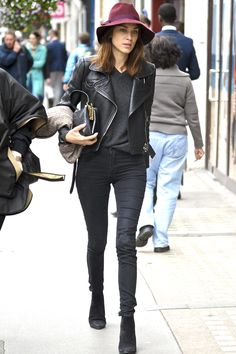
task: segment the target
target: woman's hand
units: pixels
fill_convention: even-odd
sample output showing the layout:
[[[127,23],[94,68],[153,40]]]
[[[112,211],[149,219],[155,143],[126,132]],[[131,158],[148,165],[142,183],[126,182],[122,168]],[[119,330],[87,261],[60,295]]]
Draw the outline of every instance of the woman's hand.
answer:
[[[203,156],[204,154],[204,150],[201,148],[197,148],[199,149],[195,149],[194,153],[195,151],[195,156],[196,160],[200,160]]]
[[[84,137],[81,133],[80,135],[80,130],[84,128],[86,125],[87,124],[82,124],[72,129],[66,134],[65,139],[68,142],[74,144],[82,145],[84,146],[88,145],[92,145],[97,142],[97,139],[98,133],[94,133],[93,135],[85,136]]]

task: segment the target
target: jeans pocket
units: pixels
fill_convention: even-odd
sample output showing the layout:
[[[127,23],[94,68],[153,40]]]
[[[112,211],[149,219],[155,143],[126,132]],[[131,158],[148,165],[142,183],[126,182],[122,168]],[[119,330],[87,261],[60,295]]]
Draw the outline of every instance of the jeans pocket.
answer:
[[[179,158],[185,156],[187,152],[187,136],[185,135],[174,135],[176,136],[172,136],[169,142],[167,149],[167,154],[172,157],[177,158]]]

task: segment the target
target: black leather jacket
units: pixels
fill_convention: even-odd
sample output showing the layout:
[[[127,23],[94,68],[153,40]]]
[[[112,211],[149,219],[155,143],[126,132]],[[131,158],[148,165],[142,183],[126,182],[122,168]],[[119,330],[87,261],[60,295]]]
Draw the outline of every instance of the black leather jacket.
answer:
[[[110,126],[116,114],[118,108],[114,99],[110,76],[95,65],[90,62],[91,58],[83,58],[77,65],[74,71],[72,79],[69,84],[69,88],[63,96],[59,105],[67,105],[74,111],[80,100],[83,107],[83,97],[78,93],[71,95],[74,90],[79,89],[84,91],[89,95],[90,100],[97,109],[97,118],[99,122],[99,134],[97,143],[85,148],[94,151],[99,149],[102,140]],[[149,126],[151,107],[153,99],[155,78],[155,66],[152,64],[143,60],[141,69],[133,80],[133,85],[131,93],[129,112],[128,135],[130,150],[131,154],[140,154],[149,150]]]

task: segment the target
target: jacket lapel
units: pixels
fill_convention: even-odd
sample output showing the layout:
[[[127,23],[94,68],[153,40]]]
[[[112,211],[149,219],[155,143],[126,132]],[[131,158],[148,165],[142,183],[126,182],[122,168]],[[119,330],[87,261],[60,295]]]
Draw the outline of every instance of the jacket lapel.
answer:
[[[153,66],[143,61],[141,69],[139,73],[135,76],[133,80],[133,84],[131,94],[129,112],[130,117],[133,113],[133,112],[137,110],[139,106],[141,106],[146,99],[149,98],[152,91],[152,87],[153,83],[148,76],[153,75],[154,68],[154,64]],[[90,67],[91,70],[102,73],[103,79],[99,80],[95,85],[97,93],[98,92],[103,96],[112,102],[117,109],[117,106],[115,102],[113,90],[112,86],[111,81],[108,75],[100,70],[93,64],[91,64]]]
[[[130,103],[129,116],[141,106],[146,99],[149,98],[152,91],[152,80],[150,80],[149,76],[153,74],[154,69],[149,65],[148,66],[146,62],[143,62],[142,69],[135,77],[133,81],[133,85],[131,95]]]
[[[102,74],[102,78],[96,83],[95,84],[96,91],[109,100],[116,106],[114,96],[113,90],[112,86],[111,81],[108,75],[97,67],[95,64],[91,64],[89,69]]]

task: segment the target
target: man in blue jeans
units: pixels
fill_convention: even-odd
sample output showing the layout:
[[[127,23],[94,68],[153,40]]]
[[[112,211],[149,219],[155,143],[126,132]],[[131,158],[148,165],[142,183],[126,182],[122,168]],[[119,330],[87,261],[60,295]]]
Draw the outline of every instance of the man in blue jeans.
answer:
[[[179,30],[177,30],[176,15],[176,9],[172,4],[166,3],[159,6],[158,17],[159,21],[163,29],[155,35],[160,36],[166,36],[171,40],[178,45],[181,50],[181,56],[177,62],[177,64],[180,70],[185,72],[189,74],[191,80],[195,80],[199,78],[200,74],[200,70],[194,46],[193,45],[193,41],[191,38],[187,37]],[[178,199],[181,199],[181,193],[179,190]],[[181,184],[183,184],[183,173],[181,179]]]
[[[191,80],[188,74],[180,70],[176,64],[181,54],[180,50],[177,45],[166,37],[157,37],[153,38],[149,61],[155,63],[156,69],[155,91],[150,120],[150,143],[155,152],[155,156],[150,162],[147,172],[147,179],[145,193],[139,222],[140,230],[136,240],[136,247],[144,247],[153,235],[154,252],[164,252],[169,251],[168,229],[173,217],[180,186],[182,173],[187,155],[188,148],[187,143],[187,131],[186,127],[188,124],[194,141],[195,151],[195,158],[200,159],[204,154],[202,147],[203,145],[197,107]],[[154,208],[154,196],[157,196],[157,202]]]

